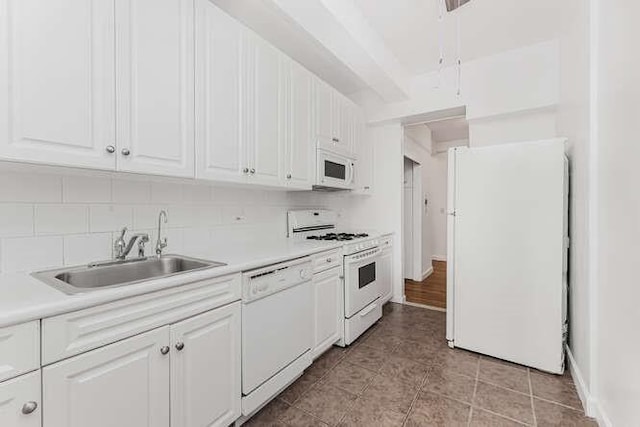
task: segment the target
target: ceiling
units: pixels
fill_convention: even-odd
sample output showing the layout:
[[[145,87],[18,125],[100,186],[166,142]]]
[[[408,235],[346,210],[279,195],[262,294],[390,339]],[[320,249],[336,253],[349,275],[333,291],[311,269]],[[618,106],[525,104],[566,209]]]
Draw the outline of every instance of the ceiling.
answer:
[[[469,140],[469,128],[468,121],[463,117],[457,117],[426,123],[425,124],[431,131],[431,135],[433,143],[448,142],[459,140]]]
[[[563,12],[569,2],[554,0],[474,0],[454,11],[444,13],[443,30],[445,65],[453,65],[456,57],[456,24],[459,15],[461,26],[461,59],[465,61],[551,39],[559,36],[563,19]],[[438,0],[351,0],[358,6],[369,23],[382,38],[385,44],[393,53],[409,74],[419,74],[436,70],[439,54]]]

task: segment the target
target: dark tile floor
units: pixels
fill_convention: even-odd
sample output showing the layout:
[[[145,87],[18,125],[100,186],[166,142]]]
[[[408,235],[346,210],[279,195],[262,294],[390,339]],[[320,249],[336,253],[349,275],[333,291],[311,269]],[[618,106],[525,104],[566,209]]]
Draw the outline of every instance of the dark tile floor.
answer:
[[[246,425],[257,426],[426,426],[597,426],[594,421],[584,416],[570,375],[556,376],[459,349],[452,350],[447,347],[445,339],[445,314],[420,308],[390,303],[386,305],[381,321],[347,349],[334,347],[322,356],[295,382],[251,419]]]

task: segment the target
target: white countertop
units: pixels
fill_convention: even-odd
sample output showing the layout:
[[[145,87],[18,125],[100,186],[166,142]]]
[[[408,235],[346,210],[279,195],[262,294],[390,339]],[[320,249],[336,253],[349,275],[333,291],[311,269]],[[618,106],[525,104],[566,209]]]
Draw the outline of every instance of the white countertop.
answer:
[[[340,247],[343,242],[311,241],[295,241],[283,238],[262,243],[230,244],[226,242],[221,243],[220,247],[197,251],[184,251],[181,255],[226,263],[226,266],[197,271],[120,287],[91,291],[74,295],[68,295],[25,273],[0,274],[0,327],[48,317],[114,301],[120,299],[169,288],[197,281],[248,270]]]

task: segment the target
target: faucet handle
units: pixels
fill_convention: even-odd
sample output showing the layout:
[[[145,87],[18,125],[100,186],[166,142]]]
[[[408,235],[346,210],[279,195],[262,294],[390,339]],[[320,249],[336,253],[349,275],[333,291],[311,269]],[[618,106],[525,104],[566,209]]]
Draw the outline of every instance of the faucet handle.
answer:
[[[121,233],[119,239],[119,240],[123,240],[125,235],[128,230],[128,229],[126,226],[122,228]]]

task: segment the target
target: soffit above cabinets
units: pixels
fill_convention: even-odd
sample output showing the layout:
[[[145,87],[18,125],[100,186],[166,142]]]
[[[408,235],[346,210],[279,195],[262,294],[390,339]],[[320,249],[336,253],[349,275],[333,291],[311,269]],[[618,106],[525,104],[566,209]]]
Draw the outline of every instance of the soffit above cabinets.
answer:
[[[240,21],[278,48],[347,96],[370,88],[388,103],[408,99],[408,77],[394,55],[386,46],[378,33],[372,28],[360,9],[353,3],[340,0],[266,0],[260,1],[248,0],[213,0],[215,4]]]

